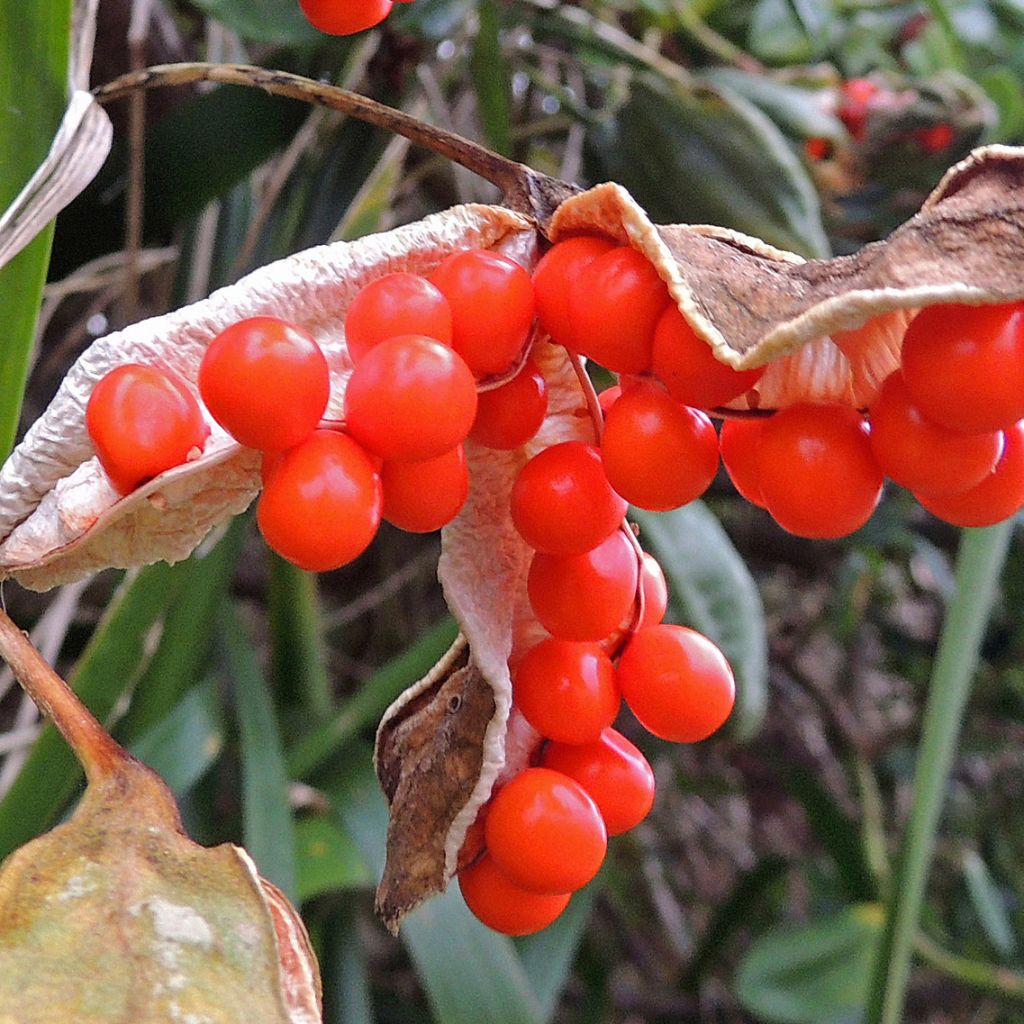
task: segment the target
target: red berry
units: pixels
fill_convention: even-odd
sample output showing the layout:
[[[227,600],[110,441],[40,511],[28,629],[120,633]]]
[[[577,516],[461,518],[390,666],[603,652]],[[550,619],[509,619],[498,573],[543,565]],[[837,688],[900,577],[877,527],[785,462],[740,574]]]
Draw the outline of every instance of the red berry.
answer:
[[[377,25],[387,17],[392,7],[392,0],[299,0],[300,6],[308,21],[316,28],[325,33],[337,35],[350,35]]]
[[[639,749],[619,732],[610,727],[604,730],[597,742],[581,745],[553,742],[546,745],[542,758],[542,765],[565,774],[579,783],[594,800],[600,810],[609,836],[621,834],[638,825],[652,808],[655,792],[655,779],[651,767]]]
[[[556,554],[580,554],[592,549],[619,527],[628,504],[613,491],[606,477],[599,450],[594,446],[576,440],[555,445],[539,453],[525,464],[515,480],[511,494],[511,515],[516,528],[525,541],[536,550]]]
[[[925,417],[950,429],[972,434],[1006,428],[1024,416],[1024,303],[990,306],[941,305],[924,308],[911,323],[904,338],[901,357],[904,379],[913,401]]]
[[[913,491],[929,494],[947,494],[965,491],[980,483],[992,472],[1003,450],[1002,431],[968,434],[948,429],[924,417],[912,400],[901,373],[897,370],[885,380],[870,409],[871,430],[870,439],[875,457],[883,472],[899,484]]]
[[[621,397],[623,389],[620,385],[613,385],[606,388],[599,393],[598,399],[602,414],[606,417],[617,400]]]
[[[514,700],[527,721],[544,737],[570,744],[592,743],[598,739],[605,728],[611,725],[618,713],[621,699],[611,660],[597,644],[548,639],[540,642],[530,649],[516,668],[513,685]]]
[[[630,613],[636,596],[638,568],[636,552],[622,531],[616,531],[592,550],[579,555],[561,556],[539,552],[534,555],[528,572],[527,589],[531,606],[539,622],[553,635],[562,639],[582,641],[600,641],[615,632]]]
[[[475,380],[464,361],[450,348],[433,339],[414,334],[387,339],[372,348],[353,370],[345,395],[345,412],[348,430],[368,450],[386,460],[418,461],[439,456],[464,441],[475,417],[477,401]]]
[[[511,380],[499,387],[479,393],[476,417],[469,435],[471,439],[488,448],[506,450],[518,448],[535,435],[546,415],[548,402],[548,388],[545,378],[534,361],[528,358],[518,374]]]
[[[570,317],[568,293],[573,281],[582,270],[597,257],[615,248],[615,244],[608,239],[591,236],[579,236],[556,243],[540,260],[533,273],[533,280],[538,318],[543,329],[558,343],[573,348],[575,333]]]
[[[621,373],[640,373],[650,366],[655,327],[663,311],[670,301],[667,287],[650,261],[639,251],[628,246],[619,246],[587,263],[573,278],[569,286],[568,301],[572,337],[562,342],[567,348],[593,359],[609,370]]]
[[[764,368],[738,371],[721,362],[715,357],[709,344],[697,335],[676,306],[670,305],[662,314],[656,326],[653,343],[651,367],[655,375],[664,383],[675,400],[685,405],[707,409],[722,405],[744,394],[754,386],[763,374]]]
[[[992,525],[1017,513],[1024,505],[1024,420],[1005,430],[1005,443],[1003,453],[993,471],[980,483],[966,492],[946,495],[914,495],[924,507],[938,517],[952,524],[965,527],[980,527]]]
[[[607,415],[601,446],[602,458],[608,480],[615,491],[632,504],[647,510],[663,511],[684,505],[702,495],[714,478],[719,462],[718,439],[711,421],[703,412],[679,404],[654,382],[638,382],[626,389]]]
[[[504,372],[513,364],[525,345],[531,329],[535,312],[533,285],[529,274],[518,264],[504,256],[484,249],[451,254],[430,274],[430,280],[448,298],[453,318],[453,346],[476,375],[481,377]]]
[[[330,381],[327,361],[315,339],[300,327],[271,316],[258,316],[235,323],[216,336],[205,352],[199,368],[198,383],[201,395],[212,415],[240,444],[266,451],[288,449],[305,438],[317,427],[329,399]]]
[[[645,551],[641,561],[641,585],[644,601],[643,615],[637,628],[659,624],[666,614],[668,603],[668,590],[665,575],[657,559]]]
[[[461,893],[470,911],[483,923],[498,933],[515,936],[527,935],[542,930],[555,920],[565,908],[570,898],[570,893],[547,895],[529,891],[511,881],[497,866],[492,857],[486,853],[475,862],[460,871],[458,877]]]
[[[383,492],[383,519],[408,532],[423,533],[440,529],[454,518],[464,503],[468,494],[468,472],[463,447],[459,446],[432,459],[413,462],[384,462],[380,472]]]
[[[202,450],[210,431],[196,399],[177,375],[157,367],[138,364],[125,364],[109,372],[94,385],[86,409],[86,427],[99,461],[117,491],[125,495],[153,477],[186,461],[193,450]]]
[[[862,526],[871,515],[880,497],[884,478],[873,456],[866,422],[855,409],[843,406],[824,406],[803,404],[784,409],[766,421],[758,448],[758,471],[762,494],[769,512],[784,529],[801,536],[817,538],[834,538],[847,535]]]
[[[934,154],[947,150],[954,140],[955,136],[953,127],[947,123],[938,123],[916,131],[914,137],[921,149],[930,154]]]
[[[766,419],[725,419],[722,424],[719,440],[721,459],[734,486],[741,496],[756,506],[764,508],[765,504],[761,489],[758,462],[758,451]]]
[[[607,848],[607,835],[601,814],[595,802],[577,782],[558,772],[539,767],[528,768],[512,779],[492,799],[486,816],[485,831],[487,847],[497,867],[514,883],[532,892],[555,894],[575,891],[589,882],[600,868]]]
[[[381,489],[379,476],[369,457],[359,444],[346,434],[318,429],[303,442],[275,457],[268,466],[257,510],[257,520],[266,542],[283,557],[304,569],[319,572],[337,568],[353,560],[366,549],[376,533],[381,517]]]
[[[724,723],[732,709],[735,697],[734,678],[728,662],[718,647],[702,634],[683,626],[663,624],[639,630],[633,635],[620,658],[618,676],[623,696],[639,722],[655,736],[675,742],[694,742],[705,739]]]
[[[859,141],[865,138],[870,105],[880,91],[879,86],[865,78],[853,78],[843,83],[840,90],[840,100],[837,110],[837,115],[849,132],[852,138]]]
[[[809,161],[818,162],[827,158],[832,153],[832,143],[828,138],[822,137],[812,137],[805,140],[804,145],[804,152]]]
[[[350,359],[356,364],[375,345],[391,337],[414,334],[430,337],[449,345],[452,338],[452,312],[444,295],[425,278],[411,273],[399,272],[389,274],[366,285],[356,295],[345,314],[345,333]]]

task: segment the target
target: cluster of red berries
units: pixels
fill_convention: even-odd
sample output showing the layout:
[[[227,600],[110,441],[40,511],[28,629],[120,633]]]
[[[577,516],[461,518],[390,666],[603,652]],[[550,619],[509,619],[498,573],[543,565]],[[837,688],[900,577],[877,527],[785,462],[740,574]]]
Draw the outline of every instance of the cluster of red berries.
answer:
[[[941,519],[962,527],[990,526],[1016,513],[1024,504],[1024,303],[990,306],[943,305],[926,308],[913,319],[903,339],[901,367],[886,379],[865,416],[850,407],[800,404],[756,420],[729,419],[722,425],[720,444],[723,462],[737,490],[751,502],[765,508],[787,531],[818,539],[844,536],[866,523],[880,498],[885,476],[912,492],[921,505]]]
[[[299,0],[300,7],[308,21],[321,32],[334,35],[351,35],[378,25],[390,14],[395,3],[407,3],[413,0]]]

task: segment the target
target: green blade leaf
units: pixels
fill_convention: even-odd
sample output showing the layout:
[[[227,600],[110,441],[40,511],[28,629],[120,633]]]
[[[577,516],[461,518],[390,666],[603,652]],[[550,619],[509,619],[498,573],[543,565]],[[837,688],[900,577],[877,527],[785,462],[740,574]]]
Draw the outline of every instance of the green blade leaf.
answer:
[[[873,960],[881,933],[881,912],[877,905],[863,905],[849,908],[825,920],[802,926],[773,929],[756,940],[741,963],[734,984],[734,992],[745,1008],[761,1020],[775,1024],[837,1024],[858,1019],[869,985]]]
[[[1011,957],[1016,950],[1017,943],[1004,899],[985,862],[977,851],[969,850],[964,853],[963,860],[964,875],[972,905],[987,938],[999,955],[1005,959]]]
[[[478,7],[479,29],[472,48],[470,67],[475,87],[479,114],[487,145],[498,152],[507,155],[511,153],[509,83],[510,75],[501,46],[499,10],[493,0],[480,0]]]
[[[355,842],[336,822],[320,815],[300,819],[295,825],[296,851],[297,893],[302,902],[327,892],[372,886],[375,880]]]
[[[22,0],[0,0],[0,212],[6,209],[46,156],[66,104],[71,10],[71,0],[51,0],[45,3],[26,3]],[[54,228],[49,227],[0,272],[0,307],[3,311],[4,337],[0,349],[0,460],[6,457],[14,443]]]
[[[588,155],[595,180],[614,180],[625,186],[656,223],[710,223],[733,228],[764,239],[777,246],[811,256],[826,256],[829,248],[821,221],[817,194],[805,170],[776,125],[755,106],[731,90],[697,83],[670,82],[647,73],[633,78],[628,99],[602,129],[588,136]]]
[[[305,19],[297,0],[221,0],[194,0],[195,6],[235,31],[243,38],[282,45],[315,43],[326,38]]]
[[[641,527],[641,543],[661,562],[669,587],[669,621],[681,622],[705,634],[722,648],[733,668],[736,679],[736,703],[726,727],[737,739],[748,739],[758,730],[764,716],[767,699],[767,644],[762,603],[752,576],[716,517],[699,501],[660,515],[633,509],[631,515]]]
[[[131,752],[160,775],[177,796],[188,791],[210,767],[220,754],[226,738],[222,709],[215,682],[207,680],[188,692],[166,718],[139,738],[130,748]]]
[[[81,699],[101,721],[107,720],[117,703],[130,689],[148,660],[147,638],[174,601],[184,592],[192,575],[192,562],[184,562],[172,568],[163,563],[151,566],[124,580],[68,680]],[[45,727],[13,784],[0,804],[0,859],[32,838],[37,832],[52,825],[83,779],[81,768],[66,743],[52,726]]]
[[[265,877],[275,884],[294,902],[297,893],[295,828],[289,803],[289,781],[283,755],[283,747],[270,691],[244,627],[235,609],[229,605],[223,612],[220,631],[224,644],[227,668],[233,684],[238,719],[242,781],[242,804],[244,845]]]

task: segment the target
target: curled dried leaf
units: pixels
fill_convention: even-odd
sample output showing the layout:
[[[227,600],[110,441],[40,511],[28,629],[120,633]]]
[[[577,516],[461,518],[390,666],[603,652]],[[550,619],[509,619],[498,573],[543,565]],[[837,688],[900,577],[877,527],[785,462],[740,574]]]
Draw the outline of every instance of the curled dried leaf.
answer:
[[[96,341],[71,368],[55,398],[0,470],[0,576],[12,576],[28,587],[44,589],[85,576],[107,566],[126,566],[184,558],[215,524],[245,509],[259,488],[259,459],[215,427],[203,455],[123,497],[114,492],[96,461],[84,424],[84,410],[94,383],[115,366],[131,361],[164,366],[195,386],[199,363],[208,343],[228,325],[246,317],[267,314],[297,322],[318,339],[331,367],[332,391],[327,416],[339,415],[350,367],[342,324],[348,304],[359,288],[376,277],[398,270],[427,273],[452,251],[476,248],[499,249],[527,264],[534,258],[535,232],[525,219],[499,207],[463,206],[401,228],[354,242],[318,247],[266,266],[195,304],[131,326]]]
[[[869,245],[853,255],[824,260],[807,260],[735,232],[708,226],[656,226],[621,186],[604,184],[563,202],[551,221],[550,234],[554,240],[576,233],[602,233],[640,249],[657,266],[687,320],[722,361],[738,369],[768,365],[752,396],[737,404],[773,408],[804,400],[865,405],[883,379],[897,367],[904,328],[919,307],[942,303],[1004,303],[1024,298],[1024,281],[1018,271],[1024,260],[1024,150],[994,145],[976,151],[948,172],[917,214],[883,241]]]

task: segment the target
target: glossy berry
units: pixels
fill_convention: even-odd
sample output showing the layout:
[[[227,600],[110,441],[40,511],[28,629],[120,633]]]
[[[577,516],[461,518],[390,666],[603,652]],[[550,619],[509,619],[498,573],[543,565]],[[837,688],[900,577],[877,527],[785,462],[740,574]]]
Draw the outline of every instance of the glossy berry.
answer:
[[[514,883],[532,892],[555,894],[575,891],[589,882],[600,868],[607,848],[607,835],[601,814],[595,802],[577,782],[551,769],[537,767],[524,770],[499,790],[490,803],[485,824],[486,846],[498,868]]]
[[[351,361],[356,364],[375,345],[391,337],[414,334],[432,338],[449,345],[452,339],[452,313],[447,301],[441,292],[425,278],[411,273],[399,272],[386,275],[364,286],[351,302],[345,316],[345,335]]]
[[[519,936],[531,934],[541,930],[553,922],[567,906],[571,893],[548,895],[531,892],[512,882],[496,865],[492,857],[485,853],[477,861],[459,871],[458,880],[463,898],[471,912],[483,923],[493,930],[506,935]]]
[[[579,555],[561,556],[539,552],[534,555],[528,572],[527,589],[531,607],[538,620],[552,635],[566,640],[599,641],[614,633],[632,612],[636,594],[638,569],[636,552],[622,531],[618,529],[591,551]]]
[[[669,305],[659,318],[654,334],[651,364],[652,371],[665,385],[673,399],[685,405],[706,409],[722,405],[744,394],[754,386],[763,374],[764,368],[738,371],[716,359],[709,344],[697,335],[675,305]]]
[[[733,674],[728,662],[717,646],[702,634],[683,626],[662,624],[637,631],[629,641],[619,661],[618,676],[623,696],[639,722],[655,736],[675,742],[696,742],[709,736],[725,722],[734,704],[735,688]]]
[[[198,379],[200,393],[212,416],[241,444],[264,451],[286,449],[305,439],[317,426],[326,408],[330,390],[329,370],[326,358],[312,335],[294,324],[269,316],[259,316],[237,322],[218,334],[207,348],[200,365]]]
[[[572,337],[562,342],[567,348],[594,360],[611,371],[622,373],[639,373],[650,366],[655,327],[670,300],[667,288],[650,261],[639,251],[628,246],[619,246],[592,260],[575,275],[568,289],[568,306]]]
[[[450,348],[435,340],[423,336],[407,335],[389,339],[373,347],[356,366],[350,378],[345,395],[345,412],[348,431],[369,451],[386,460],[417,461],[438,456],[460,444],[467,436],[475,416],[477,401],[475,380],[464,361]]]
[[[383,495],[383,519],[408,532],[423,533],[440,529],[455,517],[467,498],[469,481],[464,449],[460,446],[431,459],[412,462],[383,462],[380,472]]]
[[[637,627],[660,624],[666,614],[668,603],[668,588],[664,573],[657,559],[648,552],[644,552],[641,561],[641,586],[644,602],[643,615]]]
[[[1003,439],[1001,431],[967,434],[945,428],[924,417],[913,402],[900,372],[896,371],[886,379],[870,408],[872,450],[882,471],[897,483],[913,491],[929,494],[947,494],[965,491],[978,484],[990,474],[1002,453]]]
[[[628,505],[611,487],[604,472],[600,451],[596,447],[575,440],[551,446],[540,452],[524,465],[514,482],[511,494],[511,513],[514,525],[525,541],[536,550],[554,554],[580,554],[593,548],[619,527]]]
[[[652,806],[655,794],[655,777],[650,765],[639,749],[622,734],[610,727],[604,730],[596,742],[580,745],[553,742],[546,745],[542,757],[542,766],[561,772],[577,781],[595,801],[601,813],[609,835],[618,835],[630,830],[646,817]]]
[[[904,337],[901,359],[904,379],[913,401],[924,416],[949,429],[972,433],[1004,429],[1024,416],[1024,302],[1007,305],[989,306],[942,305],[925,308],[913,319]]]
[[[766,419],[725,419],[722,424],[719,439],[721,459],[734,486],[740,495],[756,506],[764,508],[765,504],[761,489],[758,461],[758,451]]]
[[[758,449],[758,471],[762,494],[769,512],[784,529],[801,536],[816,538],[834,538],[847,535],[862,526],[871,515],[880,497],[884,478],[873,456],[866,423],[857,411],[851,407],[802,404],[790,407],[775,414],[765,424]]]
[[[827,158],[832,154],[833,146],[831,140],[824,137],[817,136],[808,138],[804,142],[803,148],[806,158],[812,162],[818,162]]]
[[[597,257],[616,247],[610,239],[593,236],[579,236],[558,242],[539,261],[533,273],[537,315],[543,329],[559,344],[573,346],[575,334],[569,312],[569,291],[577,275]]]
[[[324,33],[336,35],[350,35],[375,26],[385,19],[392,9],[392,0],[299,0],[300,6],[308,21],[316,28]]]
[[[654,382],[637,382],[626,388],[607,415],[601,443],[602,458],[608,480],[615,491],[632,504],[646,510],[661,511],[679,507],[699,497],[713,481],[719,462],[718,439],[710,419],[701,411],[679,404]]]
[[[430,280],[446,297],[451,307],[453,319],[453,346],[476,376],[483,377],[504,372],[516,361],[530,334],[535,313],[533,285],[529,274],[518,264],[504,256],[485,250],[473,250],[451,254],[430,274]]]
[[[992,525],[1017,513],[1024,505],[1024,420],[1005,430],[1004,450],[993,471],[979,484],[965,492],[945,495],[932,495],[914,494],[921,504],[936,516],[952,524],[965,527],[980,527]]]
[[[943,122],[916,130],[914,136],[915,140],[922,150],[929,154],[935,154],[943,152],[951,146],[955,138],[955,133],[953,128],[950,124]]]
[[[263,491],[257,507],[258,524],[267,543],[284,558],[304,569],[319,572],[337,568],[355,559],[371,542],[379,526],[382,505],[380,480],[374,465],[362,447],[348,435],[328,430],[317,430],[302,443],[273,458],[266,468]]]
[[[843,83],[840,90],[840,97],[836,113],[854,140],[860,141],[865,137],[870,106],[881,91],[878,85],[866,78],[852,78]]]
[[[598,396],[598,401],[603,415],[606,417],[617,400],[621,397],[623,389],[621,385],[616,384],[608,387],[601,391]]]
[[[547,639],[533,646],[520,661],[515,671],[513,683],[514,701],[528,722],[544,737],[570,744],[591,743],[597,741],[604,729],[611,725],[618,713],[621,699],[612,661],[597,644]]]
[[[546,381],[536,363],[528,358],[515,377],[499,387],[479,393],[476,417],[469,437],[485,447],[501,450],[510,450],[520,447],[535,435],[543,422],[548,406],[548,389]]]
[[[93,388],[86,410],[86,427],[100,463],[118,492],[125,495],[153,477],[186,461],[192,451],[201,451],[210,432],[196,399],[177,375],[157,367],[138,364],[124,364],[107,373]]]

